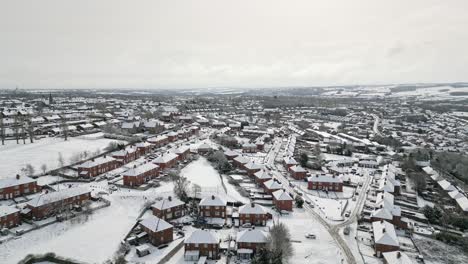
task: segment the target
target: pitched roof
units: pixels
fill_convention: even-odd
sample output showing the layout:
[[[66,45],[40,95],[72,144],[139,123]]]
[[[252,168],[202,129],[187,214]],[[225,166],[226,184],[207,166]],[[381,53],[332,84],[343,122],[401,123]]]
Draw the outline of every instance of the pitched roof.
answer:
[[[150,207],[158,209],[160,210],[163,210],[178,206],[186,204],[180,200],[179,199],[170,197],[171,198],[161,200],[157,202]]]
[[[157,232],[165,230],[173,227],[173,226],[164,220],[157,217],[153,215],[152,215],[147,218],[141,221],[140,224],[141,225],[149,229],[153,232]]]
[[[218,240],[216,236],[210,232],[206,230],[196,230],[185,240],[184,244],[219,244]]]
[[[19,185],[35,182],[37,181],[33,179],[28,177],[19,177],[19,179],[15,178],[17,177],[14,177],[10,178],[0,179],[0,188],[5,188]]]
[[[123,173],[123,176],[132,176],[130,177],[138,176],[154,169],[158,169],[159,167],[159,166],[152,163],[146,163],[142,165],[135,168],[133,168]]]
[[[271,190],[274,189],[280,189],[282,188],[282,184],[278,182],[274,179],[269,179],[271,180],[266,181],[263,183],[266,188]]]
[[[174,153],[167,153],[153,160],[153,163],[157,163],[155,164],[162,163],[166,163],[177,158],[178,156]]]
[[[382,254],[384,259],[386,263],[395,264],[414,264],[414,263],[408,256],[408,255],[400,251],[392,251],[390,252],[385,252]]]
[[[95,167],[96,166],[110,162],[115,160],[113,157],[109,156],[101,157],[100,157],[93,159],[95,160],[90,160],[79,165],[78,167],[87,168]]]
[[[263,231],[256,229],[252,229],[248,230],[245,230],[238,233],[236,241],[239,243],[239,242],[246,243],[266,243],[267,239],[267,235]]]
[[[394,226],[390,223],[386,221],[377,221],[372,223],[373,228],[374,238],[375,244],[379,244],[395,246],[399,246],[399,242],[396,234]]]
[[[293,200],[291,196],[285,191],[281,189],[282,190],[278,190],[272,193],[275,200],[280,200],[284,201]]]
[[[77,196],[88,193],[90,193],[89,189],[84,187],[78,187],[74,188],[70,188],[64,189],[54,192],[49,192],[49,193],[36,196],[35,198],[27,202],[27,205],[29,205],[33,207],[38,207],[63,200],[69,198]]]
[[[213,195],[208,197],[207,197],[201,200],[199,204],[201,206],[226,206],[227,204],[227,202],[223,199],[218,196]]]
[[[334,176],[332,175],[316,174],[316,175],[309,177],[308,176],[308,181],[311,182],[320,182],[337,183],[342,183],[343,181],[341,177]]]
[[[14,213],[19,212],[19,209],[16,208],[11,206],[6,206],[0,205],[0,218]]]
[[[253,203],[249,204],[247,204],[240,207],[239,210],[239,214],[265,214],[267,213],[266,209],[263,206]]]
[[[255,173],[254,174],[255,177],[259,179],[271,179],[272,177],[271,173],[264,169],[263,169],[259,171],[258,171]]]

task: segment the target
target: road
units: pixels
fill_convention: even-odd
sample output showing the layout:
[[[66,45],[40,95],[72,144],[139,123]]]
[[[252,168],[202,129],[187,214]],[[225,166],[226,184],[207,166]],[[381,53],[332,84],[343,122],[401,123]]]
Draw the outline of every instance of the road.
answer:
[[[376,114],[372,114],[373,118],[374,116],[374,121],[373,130],[375,134],[380,135],[381,135],[381,134],[378,129],[379,124],[380,120],[380,119]]]
[[[341,223],[336,225],[332,225],[326,221],[308,204],[304,202],[304,207],[308,213],[314,217],[320,224],[322,224],[336,242],[341,249],[341,250],[345,255],[347,264],[357,264],[356,259],[351,250],[344,239],[340,236],[339,232],[340,228],[347,226],[356,221],[359,214],[364,206],[367,194],[367,191],[370,185],[371,179],[372,179],[366,171],[364,177],[366,177],[364,184],[360,190],[360,194],[355,207],[350,217],[345,221]],[[290,193],[295,193],[295,191],[289,184],[289,180],[280,172],[276,170],[272,170],[275,176],[282,184],[284,189]],[[274,156],[276,157],[280,148],[281,144],[278,143],[279,147],[275,145],[272,149],[276,150]],[[274,157],[273,160],[268,160],[271,165],[274,161]],[[270,153],[267,155],[270,156]]]

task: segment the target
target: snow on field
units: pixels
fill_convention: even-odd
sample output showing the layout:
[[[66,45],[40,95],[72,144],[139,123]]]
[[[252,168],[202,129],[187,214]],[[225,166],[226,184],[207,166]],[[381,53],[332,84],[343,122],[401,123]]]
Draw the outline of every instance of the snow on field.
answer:
[[[112,256],[118,247],[119,243],[134,224],[145,201],[142,197],[124,198],[113,195],[109,197],[112,203],[111,206],[99,210],[95,212],[86,220],[84,216],[48,226],[43,228],[23,235],[16,239],[0,245],[0,263],[16,263],[30,253],[39,253],[54,252],[60,255],[73,258],[91,263],[101,263]]]
[[[223,180],[226,186],[229,194],[228,195],[222,186],[221,178],[219,174],[204,157],[200,157],[200,158],[192,162],[185,167],[181,171],[181,175],[185,177],[193,184],[199,185],[202,189],[202,195],[207,195],[216,194],[221,195],[227,199],[228,201],[235,200],[244,202],[248,202],[248,199],[240,195],[240,193],[231,185],[227,181],[227,179]]]
[[[424,257],[424,262],[429,264],[444,263],[468,263],[468,256],[459,248],[455,246],[451,246],[440,241],[417,235],[414,235],[414,242],[418,247]]]
[[[320,224],[302,209],[295,208],[293,212],[289,215],[284,215],[278,218],[274,215],[274,221],[278,220],[288,226],[293,241],[294,255],[289,262],[294,264],[307,263],[325,264],[342,263],[341,260],[345,257],[341,256],[341,252],[333,239],[321,224]],[[304,237],[308,233],[316,235],[316,239],[308,239]]]
[[[69,138],[67,142],[60,138],[44,138],[33,143],[21,144],[16,144],[16,141],[7,141],[5,146],[0,146],[0,154],[1,158],[0,167],[0,178],[12,177],[21,172],[21,169],[27,164],[34,166],[36,173],[40,173],[40,166],[46,163],[48,170],[59,167],[58,162],[59,153],[61,153],[66,164],[68,164],[72,155],[85,151],[94,152],[98,150],[102,151],[109,143],[116,140],[100,138],[96,139],[74,138]]]

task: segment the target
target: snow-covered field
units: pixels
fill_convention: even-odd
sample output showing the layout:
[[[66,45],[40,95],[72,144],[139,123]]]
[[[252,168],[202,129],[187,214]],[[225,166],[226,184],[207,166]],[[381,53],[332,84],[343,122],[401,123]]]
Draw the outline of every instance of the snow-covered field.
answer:
[[[134,224],[145,201],[142,197],[126,198],[115,195],[111,195],[109,198],[112,202],[111,206],[99,210],[93,213],[87,220],[83,217],[51,225],[38,230],[27,233],[16,239],[0,245],[0,263],[16,263],[30,253],[39,253],[54,252],[60,255],[73,258],[91,263],[101,263],[111,257],[118,247],[119,243],[126,233]]]
[[[207,195],[216,194],[221,196],[229,201],[237,200],[236,201],[246,202],[250,201],[245,197],[241,196],[239,192],[231,185],[227,182],[227,178],[224,180],[228,193],[223,189],[220,175],[203,156],[198,159],[190,163],[186,167],[181,170],[181,175],[187,178],[192,184],[196,184],[202,187],[202,196]]]
[[[74,154],[84,152],[82,151],[95,152],[98,150],[102,151],[109,143],[116,140],[101,138],[96,139],[92,137],[78,138],[69,138],[67,142],[60,138],[46,138],[36,141],[32,144],[27,141],[27,144],[16,144],[16,141],[7,141],[4,146],[0,145],[0,155],[1,159],[0,166],[0,178],[12,177],[21,172],[21,169],[27,164],[31,164],[35,169],[36,173],[40,173],[40,168],[42,164],[46,164],[48,170],[56,168],[59,166],[58,161],[59,153],[61,153],[66,164],[70,164],[70,159]]]

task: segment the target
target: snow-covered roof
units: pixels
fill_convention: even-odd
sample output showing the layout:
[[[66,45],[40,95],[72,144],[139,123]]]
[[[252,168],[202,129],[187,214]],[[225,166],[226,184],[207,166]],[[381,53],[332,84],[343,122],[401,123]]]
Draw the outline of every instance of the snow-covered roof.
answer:
[[[239,210],[239,214],[265,214],[267,213],[266,209],[263,206],[253,203],[249,204],[247,204],[240,207]]]
[[[392,251],[390,252],[385,252],[382,254],[385,261],[385,263],[394,264],[414,264],[414,263],[408,256],[408,255],[400,251]]]
[[[237,152],[229,149],[224,152],[224,153],[226,156],[233,157],[241,155]]]
[[[386,221],[377,221],[372,223],[373,228],[374,238],[375,244],[389,245],[394,246],[399,246],[399,242],[396,234],[394,226],[390,223]]]
[[[285,157],[287,158],[283,158],[285,159],[283,160],[285,164],[290,165],[294,165],[298,164],[294,158],[292,157]]]
[[[456,201],[457,203],[464,212],[467,212],[468,210],[468,198],[464,196],[463,197],[457,198]]]
[[[198,146],[198,150],[208,150],[212,149],[212,147],[206,143],[204,143]]]
[[[108,156],[102,156],[104,157],[99,157],[92,160],[90,160],[79,165],[78,167],[85,168],[89,168],[93,167],[110,162],[116,160],[112,157]]]
[[[223,199],[218,196],[214,195],[207,197],[201,200],[199,204],[199,206],[226,206],[227,204],[227,202]]]
[[[153,160],[153,163],[157,163],[155,164],[162,163],[166,163],[177,158],[178,156],[174,153],[167,153]]]
[[[452,186],[451,183],[446,180],[442,180],[437,182],[440,187],[444,190],[447,191],[451,191],[456,190],[455,187]]]
[[[280,200],[284,201],[293,200],[291,196],[285,191],[281,189],[282,190],[278,190],[272,193],[275,200]]]
[[[282,184],[278,182],[274,179],[269,179],[271,180],[266,181],[263,183],[266,188],[272,190],[276,189],[280,189],[282,188]]]
[[[453,190],[453,191],[448,192],[448,195],[453,199],[457,199],[465,196],[462,194],[457,190]]]
[[[238,157],[234,158],[235,161],[241,163],[241,164],[245,164],[251,161],[250,160],[250,159],[244,156],[236,156]]]
[[[147,142],[139,142],[141,143],[137,143],[135,146],[138,148],[143,148],[151,146],[151,144]]]
[[[259,179],[271,179],[272,177],[271,173],[264,169],[263,169],[259,171],[258,171],[255,173],[254,174],[255,177]]]
[[[147,218],[141,221],[140,224],[141,225],[147,228],[153,232],[157,232],[172,228],[173,226],[164,220],[157,217],[153,215],[152,215]]]
[[[308,181],[311,182],[320,182],[337,183],[341,183],[343,182],[342,177],[338,176],[339,177],[332,175],[328,174],[316,174],[316,175],[309,177],[308,176]]]
[[[266,243],[267,239],[267,237],[266,233],[260,230],[256,229],[248,229],[250,230],[245,230],[238,233],[236,241],[239,243],[239,242],[244,243]]]
[[[38,207],[66,199],[88,193],[90,193],[89,189],[84,187],[78,187],[74,188],[70,188],[64,189],[54,192],[49,192],[49,193],[36,196],[35,198],[27,202],[27,205],[29,205],[33,207]]]
[[[0,205],[0,218],[1,218],[8,215],[19,212],[19,209],[15,208],[16,207],[8,206]]]
[[[263,167],[263,165],[258,163],[252,162],[250,162],[246,164],[245,167],[245,168],[249,170],[253,170],[262,169]]]
[[[168,209],[182,205],[184,205],[184,202],[176,198],[169,197],[168,199],[164,199],[160,201],[158,201],[150,207],[155,208],[160,210],[164,210]]]
[[[218,240],[216,236],[212,233],[206,230],[198,230],[200,229],[196,230],[186,239],[184,243],[187,244],[218,244]]]
[[[31,183],[35,182],[37,181],[33,179],[28,177],[19,177],[19,179],[18,179],[15,177],[11,178],[0,179],[0,188],[5,188],[19,185]]]
[[[295,166],[291,166],[290,169],[291,171],[296,172],[306,172],[308,171],[301,166],[299,165],[293,165]]]
[[[125,176],[129,176],[133,177],[138,176],[154,169],[158,169],[159,167],[159,166],[152,163],[147,163],[142,165],[131,169],[127,171],[122,175]]]

